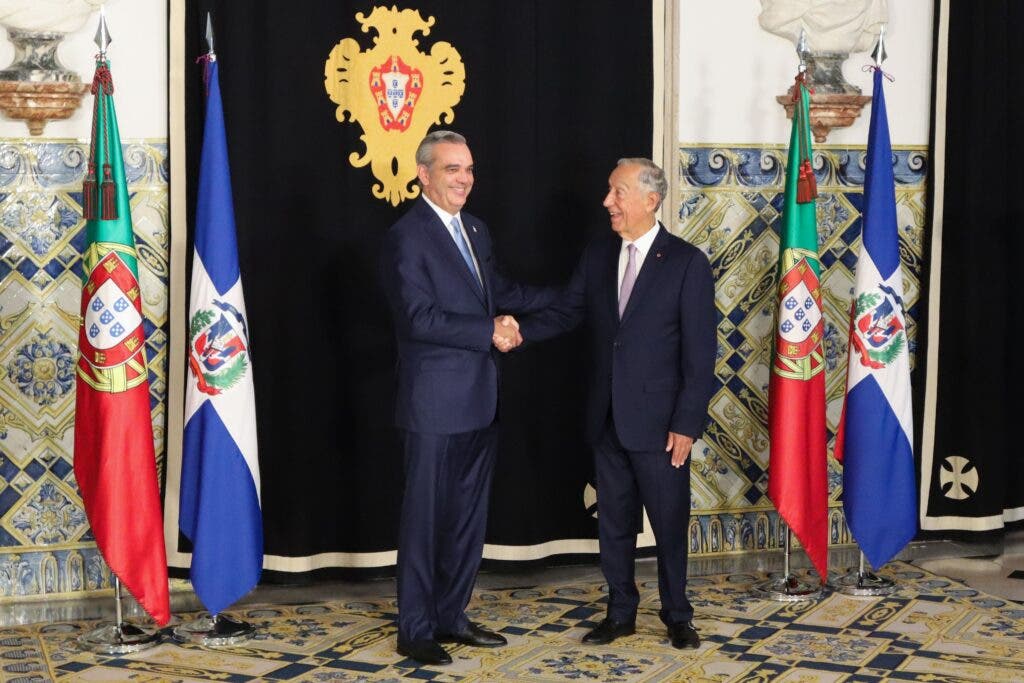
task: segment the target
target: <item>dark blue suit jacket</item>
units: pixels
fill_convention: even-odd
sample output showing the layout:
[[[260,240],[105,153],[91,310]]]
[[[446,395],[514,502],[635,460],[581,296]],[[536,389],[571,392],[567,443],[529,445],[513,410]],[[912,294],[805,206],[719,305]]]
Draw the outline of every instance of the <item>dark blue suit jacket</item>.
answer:
[[[421,198],[388,230],[383,245],[380,265],[381,281],[393,314],[398,348],[396,426],[406,430],[425,433],[452,434],[481,429],[491,424],[496,414],[499,373],[497,358],[500,354],[492,345],[493,317],[504,313],[519,314],[542,309],[555,299],[556,289],[521,286],[503,277],[497,270],[487,225],[464,211],[460,215],[480,269],[484,285],[483,292],[466,264],[447,229],[432,208]]]
[[[668,233],[662,225],[644,261],[621,322],[618,315],[618,264],[622,241],[613,231],[599,236],[586,247],[566,291],[557,304],[542,313],[521,319],[521,332],[527,342],[551,337],[574,327],[587,317],[592,359],[585,428],[587,439],[594,445],[601,436],[610,408],[619,440],[627,450],[643,451],[664,450],[669,430],[696,439],[703,434],[709,401],[715,387],[716,327],[713,278],[707,257],[698,248]]]

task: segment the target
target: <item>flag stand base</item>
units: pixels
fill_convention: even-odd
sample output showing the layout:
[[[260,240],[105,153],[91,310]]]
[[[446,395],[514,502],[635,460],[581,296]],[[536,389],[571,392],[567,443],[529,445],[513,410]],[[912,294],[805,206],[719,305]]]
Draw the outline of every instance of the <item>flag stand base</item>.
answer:
[[[141,627],[125,622],[102,624],[96,628],[79,636],[78,641],[79,646],[86,650],[100,654],[115,655],[134,653],[153,647],[160,641],[160,633],[155,629]]]
[[[814,600],[820,597],[822,593],[822,584],[820,580],[812,579],[805,580],[793,574],[790,567],[791,543],[791,531],[787,526],[784,538],[784,563],[782,575],[775,578],[770,578],[755,584],[751,588],[751,594],[755,597],[776,601],[799,601]]]
[[[851,569],[843,576],[829,581],[830,587],[837,592],[852,596],[862,596],[866,597],[888,595],[896,591],[897,587],[895,582],[888,578],[880,577],[868,570],[864,553],[861,551],[859,557],[859,565],[857,569]]]
[[[121,581],[115,574],[113,580],[114,587],[115,617],[114,622],[101,624],[96,628],[79,636],[77,642],[82,649],[100,654],[115,655],[134,653],[151,648],[160,641],[160,631],[154,628],[138,626],[124,621],[122,606]]]
[[[796,601],[815,600],[821,596],[822,590],[820,583],[805,580],[792,574],[786,574],[777,578],[771,578],[753,585],[750,592],[756,597],[776,601]]]
[[[248,622],[233,619],[222,614],[212,617],[208,614],[202,614],[193,621],[182,624],[175,628],[173,632],[174,638],[180,642],[190,642],[206,646],[227,646],[243,643],[252,638],[256,631],[255,626]]]
[[[838,578],[832,579],[829,583],[830,587],[836,592],[852,596],[879,596],[891,594],[897,590],[897,585],[890,579],[878,576],[872,573],[851,569],[848,573]]]

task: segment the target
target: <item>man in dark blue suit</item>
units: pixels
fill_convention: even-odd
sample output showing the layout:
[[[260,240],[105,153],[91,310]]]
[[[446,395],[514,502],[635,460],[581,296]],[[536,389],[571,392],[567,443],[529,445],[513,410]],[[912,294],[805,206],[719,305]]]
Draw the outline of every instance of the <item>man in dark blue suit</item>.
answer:
[[[447,131],[434,131],[422,141],[416,153],[421,198],[388,230],[381,253],[381,279],[394,319],[398,350],[396,408],[396,426],[403,430],[406,481],[400,523],[397,579],[398,593],[398,652],[426,664],[442,664],[452,662],[441,641],[496,648],[507,643],[504,637],[469,622],[465,613],[482,556],[489,494],[497,449],[498,350],[506,351],[521,343],[514,318],[502,314],[537,311],[553,302],[555,290],[520,286],[504,278],[496,269],[489,232],[484,222],[462,210],[473,185],[473,159],[463,136]]]
[[[713,278],[708,259],[699,249],[667,232],[654,217],[667,192],[665,173],[648,159],[621,159],[611,175],[605,201],[613,229],[587,245],[563,298],[546,311],[520,319],[522,337],[529,341],[545,339],[575,327],[586,317],[590,330],[591,366],[585,428],[587,439],[594,447],[601,565],[610,590],[607,617],[582,640],[601,645],[634,632],[639,597],[634,578],[634,557],[642,507],[646,508],[656,538],[661,615],[674,648],[697,648],[700,640],[692,624],[693,609],[686,596],[687,553],[686,538],[690,504],[689,455],[693,443],[703,432],[709,401],[715,387],[716,327]]]

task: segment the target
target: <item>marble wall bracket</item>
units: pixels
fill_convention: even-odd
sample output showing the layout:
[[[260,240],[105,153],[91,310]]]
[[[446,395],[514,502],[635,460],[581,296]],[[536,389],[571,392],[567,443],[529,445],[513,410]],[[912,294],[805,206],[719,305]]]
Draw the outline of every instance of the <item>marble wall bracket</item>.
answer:
[[[89,83],[83,83],[78,75],[61,64],[56,51],[66,34],[59,31],[34,31],[7,27],[8,35],[15,49],[14,60],[10,66],[0,72],[0,109],[8,118],[26,121],[31,135],[38,136],[42,134],[47,121],[68,119],[79,107],[83,96],[90,88]]]
[[[811,93],[810,99],[809,113],[812,131],[816,143],[826,143],[827,136],[831,129],[849,127],[856,120],[864,106],[871,101],[871,97],[857,94],[837,93]],[[792,118],[795,104],[791,94],[787,93],[776,98],[779,103],[784,106],[788,118]]]
[[[38,136],[42,134],[46,124],[50,121],[68,119],[78,108],[84,95],[89,91],[90,84],[78,82],[48,82],[0,81],[0,109],[7,118],[25,121],[31,135]]]

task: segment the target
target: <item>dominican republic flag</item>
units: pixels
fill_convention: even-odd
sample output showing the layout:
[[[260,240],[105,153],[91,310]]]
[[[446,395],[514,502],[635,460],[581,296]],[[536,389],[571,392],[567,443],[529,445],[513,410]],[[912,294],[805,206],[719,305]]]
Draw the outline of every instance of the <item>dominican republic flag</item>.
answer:
[[[796,99],[787,165],[785,191],[780,232],[778,283],[779,302],[774,353],[769,382],[769,423],[770,443],[768,492],[780,515],[800,541],[822,580],[827,579],[828,539],[828,494],[825,415],[824,328],[816,220],[816,181],[811,161],[812,153],[809,119],[809,95],[802,72],[792,90]]]
[[[251,590],[259,581],[263,559],[263,538],[253,377],[244,299],[239,269],[228,157],[216,61],[212,53],[205,63],[208,92],[198,188],[194,254],[191,283],[187,389],[179,525],[193,545],[190,575],[194,590],[211,614],[217,615]]]
[[[851,311],[847,389],[841,423],[836,437],[835,456],[844,463],[843,499],[847,525],[872,567],[879,568],[890,560],[913,538],[917,530],[917,501],[912,442],[913,427],[909,354],[898,243],[893,166],[881,71],[875,68],[872,111],[868,143],[864,197],[862,246],[856,269],[856,282]]]

